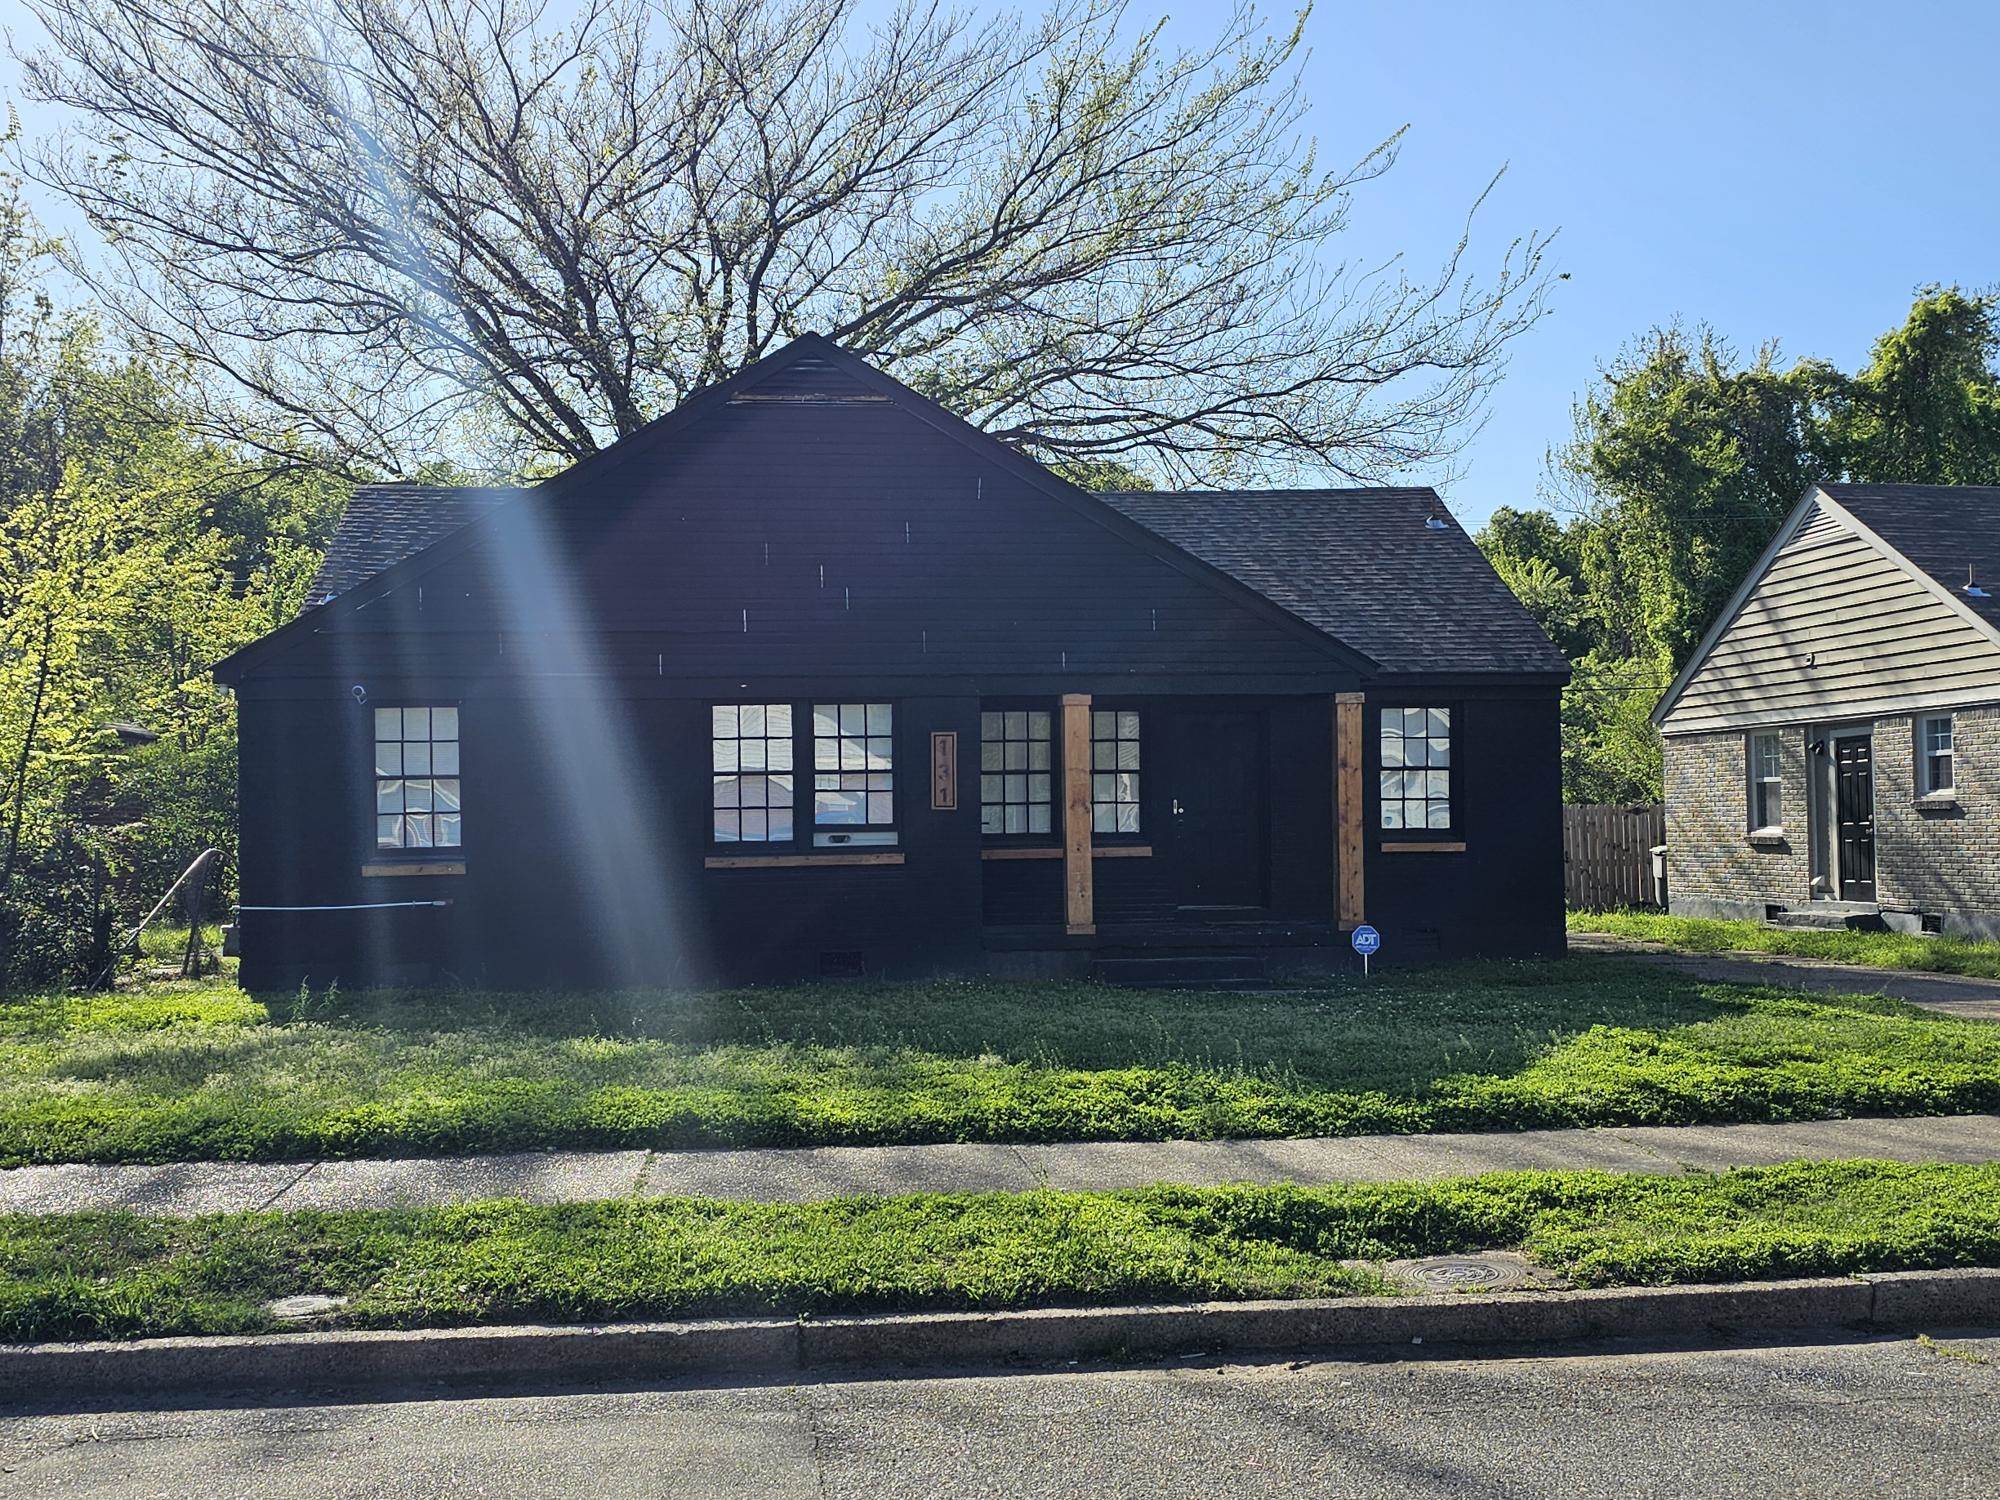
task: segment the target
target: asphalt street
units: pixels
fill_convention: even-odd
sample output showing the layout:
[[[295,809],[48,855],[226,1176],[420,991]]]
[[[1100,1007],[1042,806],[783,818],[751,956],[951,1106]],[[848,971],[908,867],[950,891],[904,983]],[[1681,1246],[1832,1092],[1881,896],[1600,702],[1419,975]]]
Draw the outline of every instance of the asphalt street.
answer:
[[[2000,1493],[2000,1329],[1919,1340],[1902,1339],[1662,1352],[1612,1347],[1491,1359],[1420,1358],[1222,1366],[1192,1359],[1164,1368],[862,1378],[799,1385],[457,1396],[412,1392],[392,1401],[81,1413],[18,1410],[0,1413],[0,1496],[103,1500],[131,1497],[722,1496],[790,1497],[1084,1496],[1545,1497],[1990,1497]]]

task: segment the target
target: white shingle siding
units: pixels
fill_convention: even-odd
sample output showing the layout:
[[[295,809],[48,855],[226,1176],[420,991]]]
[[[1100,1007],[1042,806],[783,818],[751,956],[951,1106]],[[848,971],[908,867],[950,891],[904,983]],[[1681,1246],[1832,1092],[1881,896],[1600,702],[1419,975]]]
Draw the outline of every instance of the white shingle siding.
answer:
[[[1668,737],[1752,727],[1854,719],[2000,699],[2000,641],[1948,604],[1904,565],[1815,502],[1683,688],[1660,727]]]

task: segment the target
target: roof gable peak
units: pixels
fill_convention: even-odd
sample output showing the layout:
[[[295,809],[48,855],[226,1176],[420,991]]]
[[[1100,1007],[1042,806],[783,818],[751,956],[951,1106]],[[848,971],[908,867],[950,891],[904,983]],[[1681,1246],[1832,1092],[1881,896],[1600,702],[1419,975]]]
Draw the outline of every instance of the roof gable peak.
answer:
[[[405,556],[343,588],[287,625],[240,650],[217,668],[224,681],[234,681],[257,662],[413,580],[466,548],[497,513],[517,505],[557,505],[658,449],[713,413],[730,406],[844,403],[893,404],[1132,547],[1170,566],[1355,671],[1376,672],[1383,664],[1297,600],[1130,515],[1111,499],[1083,490],[822,335],[807,332],[725,379],[692,394],[673,410],[534,486],[499,492],[500,500],[447,533],[420,540]],[[1442,510],[1442,504],[1428,487],[1330,490],[1290,489],[1191,493],[1190,498],[1325,502],[1396,498]],[[1537,663],[1530,671],[1553,670],[1555,664]]]
[[[1783,550],[1797,537],[1817,510],[1868,545],[1944,605],[2000,646],[2000,616],[1989,617],[1974,601],[1947,584],[1873,527],[1848,504],[1860,496],[1888,497],[1896,493],[1919,498],[1924,492],[1953,495],[1975,487],[1815,483],[1807,488],[1653,708],[1649,718],[1655,729],[1662,728],[1705,663],[1749,604]],[[2000,504],[2000,487],[1981,490]]]

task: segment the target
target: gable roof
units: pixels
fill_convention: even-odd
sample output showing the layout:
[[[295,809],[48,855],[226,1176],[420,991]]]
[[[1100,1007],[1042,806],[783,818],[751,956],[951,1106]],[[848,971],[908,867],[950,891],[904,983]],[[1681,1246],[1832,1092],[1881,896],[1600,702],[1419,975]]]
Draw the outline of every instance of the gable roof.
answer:
[[[369,486],[357,492],[352,524],[344,518],[302,615],[217,664],[217,678],[231,683],[259,661],[381,597],[471,545],[484,520],[511,504],[549,504],[646,455],[721,405],[767,401],[852,400],[891,401],[1077,513],[1356,669],[1566,673],[1567,665],[1457,526],[1405,535],[1410,516],[1444,512],[1432,490],[1231,492],[1183,497],[1087,493],[817,334],[808,334],[690,398],[663,416],[538,485],[523,489],[470,489],[415,485]],[[1281,562],[1253,559],[1214,533],[1199,545],[1188,516],[1165,516],[1148,502],[1176,498],[1199,504],[1289,499],[1304,505],[1273,504],[1257,527]],[[1513,646],[1476,656],[1467,633],[1444,630],[1442,609],[1468,603]],[[1356,498],[1353,512],[1334,513],[1325,498],[1402,496],[1387,507]],[[1415,658],[1414,641],[1427,630],[1433,644],[1450,635],[1454,650]],[[1368,636],[1394,655],[1393,667],[1337,628]],[[1422,627],[1392,622],[1399,595]],[[1354,561],[1315,559],[1315,552],[1346,552]],[[1328,591],[1375,595],[1343,604]],[[1427,590],[1438,604],[1410,601]],[[1368,555],[1378,559],[1378,572],[1361,563]],[[1419,544],[1443,540],[1435,553]],[[1433,579],[1433,561],[1448,571]],[[1364,530],[1379,533],[1361,546]]]
[[[1707,659],[1749,602],[1781,552],[1816,511],[1824,513],[1861,538],[1919,582],[1931,594],[2000,645],[2000,597],[1983,599],[1966,593],[1967,567],[1990,594],[2000,595],[2000,487],[1916,485],[1826,484],[1810,486],[1794,507],[1648,716],[1656,729],[1663,725]]]
[[[2000,630],[2000,487],[1974,486],[1825,484],[1818,489],[1914,567],[1955,596],[1965,608]],[[1990,597],[1983,599],[1964,593],[1969,571]]]
[[[307,591],[306,608],[320,605],[453,532],[521,491],[512,488],[460,487],[410,483],[385,483],[359,486],[350,499],[330,545]]]
[[[1369,656],[1385,672],[1468,673],[1568,673],[1569,663],[1494,571],[1483,554],[1429,487],[1104,493],[1098,497],[1167,540],[1218,567],[1311,624]]]

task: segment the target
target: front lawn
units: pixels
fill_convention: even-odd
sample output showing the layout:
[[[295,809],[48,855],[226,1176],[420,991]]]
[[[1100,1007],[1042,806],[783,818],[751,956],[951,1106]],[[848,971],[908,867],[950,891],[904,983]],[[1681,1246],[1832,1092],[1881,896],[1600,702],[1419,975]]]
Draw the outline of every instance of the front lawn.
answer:
[[[1123,1193],[976,1194],[763,1205],[686,1199],[627,1200],[543,1208],[505,1201],[431,1210],[265,1213],[163,1221],[122,1214],[0,1218],[0,1342],[267,1331],[276,1325],[264,1302],[299,1293],[349,1298],[334,1325],[381,1328],[928,1308],[984,1308],[1368,1294],[1390,1290],[1366,1261],[1511,1248],[1582,1285],[1656,1284],[2000,1263],[2000,1167],[1812,1163],[1689,1177],[1520,1172],[1440,1183],[1324,1187],[1155,1188]]]
[[[1611,935],[1659,944],[1678,952],[1707,954],[1740,951],[1770,953],[1871,967],[2000,978],[2000,945],[1902,933],[1781,929],[1757,922],[1677,917],[1655,912],[1620,911],[1569,913],[1568,931]]]
[[[1463,966],[1268,995],[1138,992],[1089,986],[947,982],[726,992],[523,997],[457,992],[301,996],[274,1011],[227,985],[163,985],[143,994],[18,1001],[0,1007],[0,1162],[231,1160],[443,1154],[532,1148],[1253,1137],[1962,1112],[2000,1107],[2000,1027],[1937,1017],[1888,1000],[1788,996],[1602,960]]]

